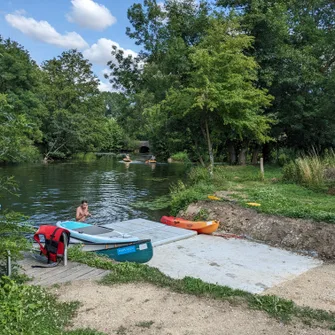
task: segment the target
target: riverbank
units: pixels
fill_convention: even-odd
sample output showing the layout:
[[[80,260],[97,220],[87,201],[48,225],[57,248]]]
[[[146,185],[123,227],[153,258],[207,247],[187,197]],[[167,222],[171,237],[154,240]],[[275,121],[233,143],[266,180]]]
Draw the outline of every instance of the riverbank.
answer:
[[[266,243],[272,246],[278,247],[317,257],[326,260],[335,260],[335,225],[323,222],[318,222],[311,220],[297,219],[280,216],[259,213],[254,209],[241,207],[233,199],[229,200],[229,194],[225,193],[226,201],[199,201],[188,206],[186,210],[179,213],[182,217],[193,220],[202,213],[206,213],[207,219],[216,219],[221,221],[219,229],[221,231],[242,235],[246,238]],[[216,192],[216,196],[222,196],[222,192]]]
[[[172,214],[178,216],[192,220],[221,220],[220,230],[231,233],[242,235],[246,238],[262,242],[274,246],[329,260],[335,259],[335,216],[334,195],[329,194],[323,189],[312,189],[296,184],[284,182],[282,178],[282,170],[278,167],[266,167],[264,179],[260,178],[259,169],[253,166],[221,166],[215,168],[212,179],[205,169],[195,168],[190,171],[188,180],[184,183],[180,182],[172,188],[171,196]]]
[[[311,327],[297,320],[286,324],[268,316],[264,312],[251,310],[246,306],[227,301],[223,301],[174,292],[168,289],[142,283],[126,284],[108,286],[100,285],[92,281],[78,281],[55,288],[54,291],[62,302],[77,300],[81,305],[70,329],[85,328],[95,329],[109,335],[116,334],[123,335],[130,334],[195,335],[212,334],[257,335],[261,334],[284,335],[329,335],[335,333],[327,328]]]

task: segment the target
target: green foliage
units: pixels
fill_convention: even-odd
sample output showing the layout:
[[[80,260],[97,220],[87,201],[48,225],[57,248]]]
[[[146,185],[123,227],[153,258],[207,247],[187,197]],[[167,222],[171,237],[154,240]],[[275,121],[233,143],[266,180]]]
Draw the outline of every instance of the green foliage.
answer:
[[[242,304],[246,303],[253,309],[261,310],[278,319],[285,321],[289,320],[295,317],[299,318],[312,324],[321,321],[323,322],[322,326],[326,328],[335,323],[335,315],[329,312],[296,306],[292,301],[272,296],[262,296],[254,295],[245,291],[232,289],[228,287],[204,282],[199,279],[188,277],[181,279],[172,279],[161,272],[156,268],[150,267],[147,265],[135,263],[118,263],[112,262],[107,258],[102,257],[92,253],[84,253],[78,248],[71,248],[69,251],[69,256],[72,260],[84,263],[90,266],[95,266],[99,268],[111,270],[111,272],[100,281],[106,285],[111,285],[119,283],[143,282],[152,284],[161,287],[165,287],[179,293],[185,293],[208,298],[232,301],[238,304]]]
[[[276,115],[278,123],[273,127],[272,135],[279,141],[284,140],[285,146],[303,150],[307,147],[315,146],[319,148],[334,146],[334,124],[335,120],[330,105],[334,103],[334,57],[331,51],[334,47],[334,30],[329,28],[332,24],[335,11],[332,0],[318,0],[306,2],[300,1],[272,0],[268,1],[250,0],[218,0],[218,4],[225,12],[232,10],[238,14],[243,25],[250,35],[255,37],[254,47],[249,52],[253,55],[260,66],[258,86],[268,89],[275,98],[275,102],[268,112]]]
[[[40,334],[50,334],[61,335],[63,327],[68,324],[70,319],[73,315],[78,306],[77,302],[67,303],[59,303],[54,296],[50,294],[44,289],[37,286],[29,286],[18,284],[7,277],[2,277],[0,280],[0,335],[18,335],[23,334],[27,335]]]
[[[44,118],[43,122],[44,144],[46,149],[45,156],[58,157],[60,152],[63,157],[67,157],[76,152],[85,152],[96,151],[101,149],[108,150],[118,147],[120,138],[120,130],[114,121],[105,117],[106,111],[104,104],[104,97],[99,93],[98,86],[98,81],[92,71],[90,63],[85,59],[81,53],[75,50],[72,50],[61,53],[63,54],[57,58],[44,62],[42,66],[43,72],[43,82],[44,86],[43,99],[48,111],[48,115]]]
[[[209,220],[209,212],[205,209],[200,209],[200,210],[196,216],[194,217],[194,221],[205,221]]]
[[[180,183],[173,186],[171,195],[172,201],[172,215],[177,214],[179,210],[186,208],[191,203],[200,200],[207,200],[207,196],[216,191],[225,191],[229,193],[232,201],[236,201],[242,206],[247,207],[247,202],[261,203],[261,207],[255,207],[256,211],[264,213],[299,218],[313,219],[319,221],[335,223],[335,219],[334,196],[325,194],[322,190],[308,189],[301,185],[291,184],[281,181],[282,177],[282,170],[277,167],[265,166],[265,177],[264,182],[260,180],[258,167],[250,166],[216,166],[214,170],[213,178],[209,177],[207,169],[198,167],[191,170],[189,176],[189,180],[187,185]]]
[[[185,163],[190,162],[187,152],[178,152],[172,155],[171,156],[172,160],[178,162],[183,162]]]
[[[45,109],[39,98],[41,71],[25,50],[18,43],[8,40],[4,40],[0,35],[0,71],[1,75],[0,86],[0,161],[11,162],[31,161],[38,158],[38,153],[34,145],[35,142],[40,142],[42,135],[40,130],[41,122],[41,118],[45,113]]]
[[[31,227],[32,226],[20,224],[25,218],[21,215],[17,213],[7,213],[0,216],[0,236],[1,240],[0,249],[0,276],[6,273],[6,263],[8,252],[9,250],[11,257],[12,261],[14,265],[17,260],[22,258],[22,251],[31,249],[31,244],[30,244],[24,234],[31,234],[33,231]]]
[[[17,260],[22,258],[22,251],[30,249],[30,245],[25,236],[27,234],[31,234],[33,231],[29,224],[22,224],[22,221],[27,219],[20,214],[13,212],[7,212],[0,215],[0,237],[1,241],[0,246],[0,276],[6,273],[6,264],[8,253],[9,251],[14,267]],[[12,176],[8,178],[0,178],[0,198],[9,193],[15,195],[18,190],[17,184]]]
[[[97,158],[96,154],[91,152],[87,153],[77,153],[72,156],[73,159],[75,160],[87,162],[95,161]]]
[[[175,216],[179,211],[184,209],[191,203],[206,199],[208,194],[213,193],[214,189],[212,184],[204,183],[199,183],[191,187],[185,185],[182,181],[178,181],[177,183],[172,185],[170,189],[171,199],[171,214]]]
[[[88,328],[86,329],[79,329],[68,331],[63,332],[62,335],[106,335],[106,333],[104,333]]]
[[[138,201],[133,204],[132,203],[132,207],[137,208],[145,208],[151,210],[158,210],[165,209],[169,207],[171,202],[171,199],[169,195],[165,196],[163,196],[155,198],[154,200],[148,201]]]
[[[324,187],[327,181],[332,180],[332,172],[335,167],[334,150],[326,153],[324,157],[320,156],[315,152],[313,152],[308,156],[303,156],[288,164],[284,167],[283,172],[283,176],[284,180],[291,181],[299,184],[304,185],[309,187],[320,188]]]

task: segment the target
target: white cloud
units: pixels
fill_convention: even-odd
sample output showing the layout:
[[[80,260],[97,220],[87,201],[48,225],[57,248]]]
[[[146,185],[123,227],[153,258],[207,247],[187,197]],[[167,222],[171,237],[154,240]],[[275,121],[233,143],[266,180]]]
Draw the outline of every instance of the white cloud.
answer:
[[[82,27],[89,28],[100,31],[115,23],[116,19],[111,13],[108,8],[91,0],[71,0],[72,5],[71,12],[67,16],[68,21],[71,22],[76,23]]]
[[[88,49],[84,50],[83,54],[85,58],[89,59],[92,63],[96,63],[104,65],[106,65],[108,61],[114,61],[115,57],[111,55],[112,47],[114,45],[119,49],[124,51],[124,55],[126,56],[131,55],[136,58],[137,54],[137,53],[129,49],[122,49],[118,43],[111,40],[105,38],[101,38],[94,44]]]
[[[101,92],[111,92],[115,91],[115,90],[109,82],[106,82],[100,81],[98,88]]]
[[[14,14],[19,15],[25,15],[28,13],[23,9],[18,9],[20,10],[15,10]]]
[[[28,18],[22,15],[18,14],[7,14],[5,17],[7,22],[13,27],[19,30],[26,35],[37,40],[60,47],[65,48],[76,48],[81,49],[87,47],[88,45],[84,39],[80,35],[75,32],[68,32],[63,35],[59,33],[46,21],[37,21],[32,18]]]

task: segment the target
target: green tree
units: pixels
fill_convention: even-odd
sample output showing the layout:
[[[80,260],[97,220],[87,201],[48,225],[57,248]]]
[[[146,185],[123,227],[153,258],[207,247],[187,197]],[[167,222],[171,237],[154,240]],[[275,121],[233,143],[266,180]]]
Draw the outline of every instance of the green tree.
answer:
[[[211,26],[206,35],[198,45],[194,47],[190,56],[193,68],[188,86],[181,89],[171,89],[166,99],[163,103],[164,108],[169,108],[185,115],[191,114],[192,118],[198,120],[199,127],[193,130],[203,135],[207,146],[210,165],[210,172],[212,173],[214,164],[213,143],[213,133],[222,134],[226,131],[232,132],[241,141],[255,140],[261,144],[269,140],[268,132],[270,128],[271,119],[262,114],[262,109],[270,105],[271,98],[265,90],[258,89],[255,85],[257,78],[257,64],[253,58],[244,54],[243,51],[249,48],[252,42],[252,38],[242,33],[238,25],[232,20],[224,20],[219,19],[212,19]]]
[[[17,43],[10,40],[4,40],[0,35],[0,117],[1,121],[0,125],[1,129],[0,140],[0,161],[14,162],[31,160],[37,157],[37,151],[33,144],[40,142],[42,138],[42,134],[40,130],[42,117],[45,113],[45,109],[39,98],[41,86],[41,71],[25,50]]]
[[[240,15],[241,22],[247,33],[255,37],[254,45],[248,52],[255,57],[260,66],[258,86],[268,88],[271,94],[275,97],[273,105],[267,112],[277,114],[277,124],[273,127],[272,134],[278,141],[282,141],[284,145],[305,150],[313,146],[321,149],[330,146],[334,145],[334,133],[335,125],[333,97],[335,93],[334,87],[331,83],[334,76],[334,64],[335,32],[334,28],[335,5],[332,0],[316,0],[310,1],[288,0],[270,0],[266,1],[252,0],[217,0],[218,5],[224,7],[224,11],[233,10]]]
[[[140,45],[144,48],[137,57],[125,57],[123,52],[115,48],[111,51],[116,62],[108,62],[112,73],[108,76],[115,87],[125,92],[130,105],[125,111],[122,126],[139,139],[149,139],[162,156],[168,156],[176,150],[183,150],[191,142],[183,134],[187,125],[182,118],[171,119],[172,115],[167,119],[164,114],[157,117],[151,112],[151,108],[165,99],[168,90],[172,87],[178,87],[188,80],[190,70],[192,65],[189,56],[191,46],[198,43],[208,24],[208,15],[210,8],[206,1],[197,2],[193,0],[181,1],[167,0],[163,6],[154,0],[145,0],[143,4],[133,4],[128,11],[128,17],[133,28],[127,28],[127,35],[134,39],[136,44]],[[142,128],[137,128],[140,123]]]
[[[102,97],[98,89],[98,79],[94,75],[91,69],[91,65],[88,60],[84,59],[81,53],[75,50],[69,50],[58,57],[43,63],[42,68],[44,72],[43,80],[45,87],[43,94],[43,100],[48,110],[48,115],[43,121],[44,144],[46,149],[45,156],[65,157],[75,152],[87,152],[100,149],[101,143],[105,135],[106,128],[103,124],[108,121],[105,116],[106,108]]]

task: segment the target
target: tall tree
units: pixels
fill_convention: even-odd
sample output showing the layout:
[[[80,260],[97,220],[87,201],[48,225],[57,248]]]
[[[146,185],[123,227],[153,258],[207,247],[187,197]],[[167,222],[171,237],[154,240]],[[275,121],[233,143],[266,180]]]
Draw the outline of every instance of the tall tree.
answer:
[[[33,145],[41,140],[42,134],[40,130],[42,117],[45,113],[45,109],[39,98],[39,94],[41,87],[41,71],[25,50],[17,43],[10,40],[5,40],[0,36],[0,104],[1,132],[0,157],[0,161],[25,161],[36,158],[37,151]]]
[[[282,144],[299,149],[306,149],[313,146],[321,149],[334,144],[334,135],[335,123],[333,98],[335,94],[334,87],[330,84],[334,75],[335,52],[335,31],[334,27],[335,3],[331,0],[316,0],[310,1],[288,0],[269,0],[265,1],[251,0],[217,0],[218,5],[224,7],[224,11],[231,9],[240,15],[241,21],[247,33],[255,37],[254,48],[250,49],[249,53],[254,56],[260,65],[259,74],[259,86],[268,88],[275,99],[273,105],[268,111],[277,115],[278,122],[273,128],[273,136],[279,140],[286,139]]]
[[[75,152],[81,151],[86,152],[99,149],[101,140],[105,136],[104,132],[107,128],[102,125],[108,120],[105,117],[105,107],[103,103],[103,99],[98,89],[98,80],[94,75],[91,69],[91,64],[85,59],[81,53],[75,50],[69,50],[58,57],[43,63],[42,68],[44,72],[44,80],[45,87],[43,99],[48,109],[48,117],[44,119],[43,128],[46,159],[50,156],[56,156],[65,157]]]
[[[174,110],[185,115],[191,114],[193,119],[197,120],[207,145],[210,164],[210,170],[212,174],[214,165],[213,142],[213,133],[216,128],[216,134],[221,134],[225,131],[235,134],[236,138],[242,141],[249,141],[254,140],[260,143],[266,142],[269,138],[267,134],[270,128],[271,119],[262,114],[262,109],[270,104],[271,98],[266,91],[254,86],[257,79],[257,64],[253,58],[244,54],[243,51],[249,48],[253,39],[242,33],[236,23],[232,20],[222,20],[218,18],[212,20],[210,28],[199,44],[193,48],[190,57],[193,67],[188,86],[181,89],[171,89],[163,104],[165,108]]]

